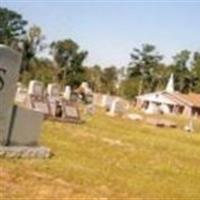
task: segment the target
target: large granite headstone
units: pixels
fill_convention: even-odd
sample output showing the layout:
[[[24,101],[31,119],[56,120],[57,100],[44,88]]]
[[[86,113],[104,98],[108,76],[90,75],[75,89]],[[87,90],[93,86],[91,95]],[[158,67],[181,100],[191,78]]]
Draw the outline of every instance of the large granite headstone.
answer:
[[[17,83],[21,61],[21,57],[18,53],[11,49],[5,46],[0,45],[0,157],[44,157],[48,157],[52,154],[49,149],[43,147],[37,146],[37,144],[39,137],[40,129],[42,122],[43,118],[43,114],[33,111],[14,105],[14,101],[17,87]],[[29,148],[30,144],[32,146]]]
[[[29,146],[34,146],[38,145],[38,140],[40,135],[42,122],[43,122],[43,116],[41,113],[32,111],[33,110],[28,110],[25,108],[24,108],[16,106],[14,108],[14,112],[13,112],[11,124],[10,128],[11,134],[9,140],[9,145],[13,145],[18,146],[22,145]]]
[[[16,52],[7,47],[0,45],[0,144],[1,144],[5,145],[8,141],[9,129],[13,107],[16,90],[16,84],[18,79],[21,60],[21,56]]]

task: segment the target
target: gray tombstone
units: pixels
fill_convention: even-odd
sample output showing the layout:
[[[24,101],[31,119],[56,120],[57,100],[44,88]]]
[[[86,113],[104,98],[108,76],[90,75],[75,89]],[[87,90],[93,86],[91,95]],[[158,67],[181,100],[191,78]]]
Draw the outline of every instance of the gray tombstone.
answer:
[[[33,111],[24,109],[14,105],[15,94],[16,94],[18,76],[20,67],[21,57],[18,53],[11,49],[5,46],[0,45],[0,156],[17,157],[36,157],[45,158],[51,156],[51,151],[46,148],[42,148],[37,146],[40,130],[43,118],[43,114]],[[33,145],[33,147],[29,148],[28,145]]]
[[[38,139],[40,134],[40,130],[43,120],[43,114],[29,110],[15,106],[14,109],[11,122],[10,129],[11,134],[9,138],[9,145],[22,146],[34,146],[38,144]]]
[[[81,119],[78,107],[75,105],[71,103],[65,102],[64,101],[62,105],[63,109],[62,107],[63,112],[63,116],[62,116],[64,120],[78,123],[81,122]]]
[[[5,144],[7,143],[7,139],[9,134],[9,128],[13,107],[16,90],[16,85],[18,78],[21,60],[21,56],[16,52],[6,46],[0,45],[0,144],[6,145]]]
[[[123,115],[124,114],[126,109],[125,106],[124,102],[119,99],[121,98],[117,98],[113,100],[110,110],[108,113],[108,115],[113,116],[117,115],[115,114],[119,115]]]

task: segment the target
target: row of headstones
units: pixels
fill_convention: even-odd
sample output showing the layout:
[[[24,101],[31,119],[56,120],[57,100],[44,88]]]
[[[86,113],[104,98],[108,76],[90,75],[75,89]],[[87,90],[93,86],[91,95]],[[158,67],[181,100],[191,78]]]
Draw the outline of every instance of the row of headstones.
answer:
[[[56,83],[52,83],[48,85],[46,91],[43,83],[39,81],[33,80],[34,81],[30,81],[28,89],[27,89],[20,84],[18,84],[18,89],[17,89],[15,101],[24,107],[28,108],[29,109],[37,111],[42,113],[47,117],[55,120],[55,119],[64,121],[79,122],[81,121],[80,116],[79,110],[76,104],[70,102],[71,94],[71,90],[70,86],[65,86],[65,91],[63,97],[61,94],[60,85]]]
[[[46,91],[44,85],[42,82],[34,80],[31,80],[29,84],[28,89],[25,87],[20,83],[17,84],[17,89],[15,101],[19,103],[23,103],[25,100],[27,95],[28,96],[33,96],[38,98],[36,99],[41,99],[41,100],[47,97],[48,97],[50,101],[54,101],[57,100],[61,97],[61,89],[60,85],[56,83],[52,83],[48,84]],[[63,98],[67,100],[70,100],[71,96],[71,88],[70,86],[66,86],[63,94]]]
[[[96,93],[94,94],[93,103],[95,105],[106,109],[108,115],[113,116],[118,115],[122,115],[126,113],[126,112],[129,108],[129,102],[119,97],[115,96],[113,96],[105,94]]]

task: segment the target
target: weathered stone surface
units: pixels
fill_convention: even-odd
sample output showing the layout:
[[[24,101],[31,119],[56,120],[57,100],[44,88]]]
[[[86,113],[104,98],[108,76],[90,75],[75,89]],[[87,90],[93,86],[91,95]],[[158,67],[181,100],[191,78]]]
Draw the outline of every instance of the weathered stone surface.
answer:
[[[39,141],[39,136],[41,131],[41,127],[43,120],[43,114],[41,113],[16,106],[15,107],[15,112],[13,112],[11,127],[10,131],[11,133],[9,137],[9,145],[17,145],[15,146],[24,145],[37,145],[38,139]]]
[[[11,158],[49,158],[54,155],[53,154],[49,148],[47,148],[40,146],[32,147],[22,146],[18,147],[20,146],[0,146],[0,158],[6,158],[4,157]]]
[[[16,90],[16,85],[18,78],[19,74],[19,70],[21,61],[21,57],[18,53],[7,47],[2,45],[0,45],[0,144],[6,145],[9,132],[9,129],[12,112]]]
[[[31,80],[33,81],[30,81],[28,89],[28,94],[39,98],[43,98],[44,92],[44,84],[42,82],[35,80]]]
[[[48,84],[47,90],[48,98],[49,96],[49,101],[53,101],[54,103],[54,101],[59,99],[60,97],[60,85],[56,83],[50,83],[52,84]]]
[[[70,100],[71,98],[71,87],[67,85],[65,88],[64,94],[64,98],[67,100]]]

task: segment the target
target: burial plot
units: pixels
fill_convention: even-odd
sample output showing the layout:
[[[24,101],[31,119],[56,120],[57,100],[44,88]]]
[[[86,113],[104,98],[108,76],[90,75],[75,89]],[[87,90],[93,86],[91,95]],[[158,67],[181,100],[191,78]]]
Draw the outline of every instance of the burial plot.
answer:
[[[10,49],[5,47],[5,46],[0,45],[0,134],[0,143],[2,144],[6,144],[9,132],[10,121],[11,119],[13,106],[14,102],[16,87],[16,83],[17,83],[21,59],[20,55]]]
[[[79,109],[78,109],[77,105],[73,104],[74,103],[66,102],[67,101],[63,102],[62,107],[62,112],[63,110],[62,116],[64,121],[72,122],[77,123],[81,123],[82,121],[80,115]]]
[[[60,99],[60,88],[59,84],[55,83],[50,83],[52,84],[48,84],[47,89],[48,100],[51,102],[54,102]]]
[[[118,115],[122,115],[124,114],[126,110],[125,105],[119,98],[117,98],[113,100],[110,110],[109,109],[108,115],[113,116]]]
[[[21,57],[18,53],[5,46],[0,45],[0,156],[19,157],[33,157],[37,156],[44,157],[48,157],[50,154],[50,150],[42,147],[37,146],[27,147],[30,145],[36,145],[38,140],[40,126],[42,122],[43,115],[39,113],[27,110],[18,106],[14,106],[14,100],[16,92],[16,88],[19,72]]]
[[[50,114],[51,117],[58,117],[56,113],[57,109],[58,109],[59,103],[61,99],[60,92],[60,85],[56,83],[50,83],[52,84],[48,84],[47,88],[48,102],[48,107]]]
[[[42,82],[35,80],[31,80],[33,81],[30,81],[28,90],[28,94],[33,97],[37,99],[43,99],[44,95],[44,84]]]
[[[44,94],[44,86],[42,82],[34,80],[30,81],[28,90],[27,107],[31,109],[42,113],[46,116],[50,115],[50,106],[46,96]]]
[[[17,84],[17,89],[15,98],[15,102],[18,104],[23,105],[25,104],[28,93],[27,88],[26,88],[20,83]]]

